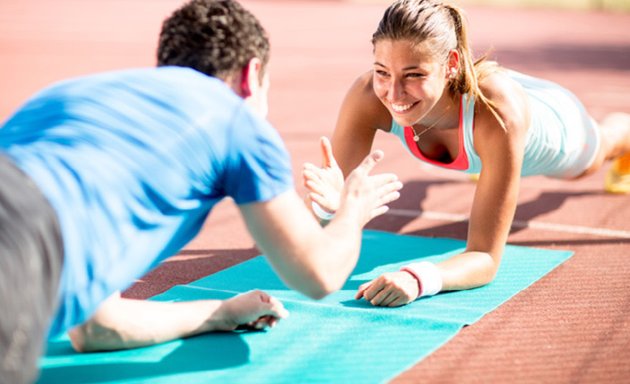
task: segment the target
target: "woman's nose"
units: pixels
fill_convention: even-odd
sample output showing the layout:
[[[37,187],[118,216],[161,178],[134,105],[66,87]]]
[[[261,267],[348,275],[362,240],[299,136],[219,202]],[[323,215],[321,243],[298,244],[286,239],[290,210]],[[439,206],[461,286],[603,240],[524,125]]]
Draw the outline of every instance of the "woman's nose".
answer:
[[[388,91],[388,99],[391,101],[395,101],[401,99],[404,94],[405,94],[404,89],[404,87],[401,82],[395,79],[392,79],[391,83],[389,84]]]

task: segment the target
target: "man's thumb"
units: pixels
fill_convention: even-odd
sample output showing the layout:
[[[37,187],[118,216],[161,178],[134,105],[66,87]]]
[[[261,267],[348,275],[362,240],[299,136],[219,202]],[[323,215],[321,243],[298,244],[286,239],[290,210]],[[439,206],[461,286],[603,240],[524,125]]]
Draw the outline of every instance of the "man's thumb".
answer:
[[[357,169],[361,169],[363,172],[368,173],[374,168],[376,164],[384,158],[384,154],[383,151],[379,150],[375,150],[367,156],[366,156],[362,162]]]

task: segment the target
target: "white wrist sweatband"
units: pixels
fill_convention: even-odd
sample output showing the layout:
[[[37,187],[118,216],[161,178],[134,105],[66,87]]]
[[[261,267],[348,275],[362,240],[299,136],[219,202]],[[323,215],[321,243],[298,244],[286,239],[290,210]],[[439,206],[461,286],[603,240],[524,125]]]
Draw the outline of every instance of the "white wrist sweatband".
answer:
[[[401,268],[401,271],[405,271],[413,275],[418,280],[420,291],[418,298],[422,297],[435,295],[441,291],[443,282],[440,270],[436,265],[430,262],[425,261],[421,262],[409,264]]]
[[[335,214],[336,213],[330,213],[324,210],[320,205],[313,201],[312,201],[311,205],[314,213],[318,217],[323,220],[330,220],[334,218]]]

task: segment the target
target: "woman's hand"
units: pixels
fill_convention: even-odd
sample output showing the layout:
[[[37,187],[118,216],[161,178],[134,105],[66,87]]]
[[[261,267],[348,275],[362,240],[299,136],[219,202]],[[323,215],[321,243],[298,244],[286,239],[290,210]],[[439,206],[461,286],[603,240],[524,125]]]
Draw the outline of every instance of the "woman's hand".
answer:
[[[303,171],[304,185],[309,191],[308,197],[311,201],[316,203],[326,211],[333,214],[339,208],[340,200],[340,195],[344,185],[344,179],[343,174],[336,161],[333,155],[331,144],[328,138],[322,137],[320,140],[323,162],[320,168],[311,163],[305,163]]]
[[[395,307],[405,305],[415,300],[419,294],[419,284],[415,277],[409,273],[404,271],[386,273],[371,281],[360,286],[355,297],[357,300],[363,298],[375,306]]]

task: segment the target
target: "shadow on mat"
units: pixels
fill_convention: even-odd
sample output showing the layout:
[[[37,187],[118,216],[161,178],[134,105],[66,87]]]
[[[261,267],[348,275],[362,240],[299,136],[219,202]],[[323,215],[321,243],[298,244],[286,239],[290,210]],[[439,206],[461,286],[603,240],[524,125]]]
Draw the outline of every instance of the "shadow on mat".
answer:
[[[59,366],[43,367],[38,383],[62,383],[66,384],[79,383],[97,383],[121,380],[137,380],[150,382],[152,378],[166,377],[170,375],[219,370],[246,364],[249,359],[249,347],[238,333],[231,333],[227,332],[202,335],[185,339],[174,350],[168,350],[174,342],[161,345],[125,351],[78,354],[72,349],[68,341],[49,342],[47,356],[54,359],[60,359],[66,364]]]

